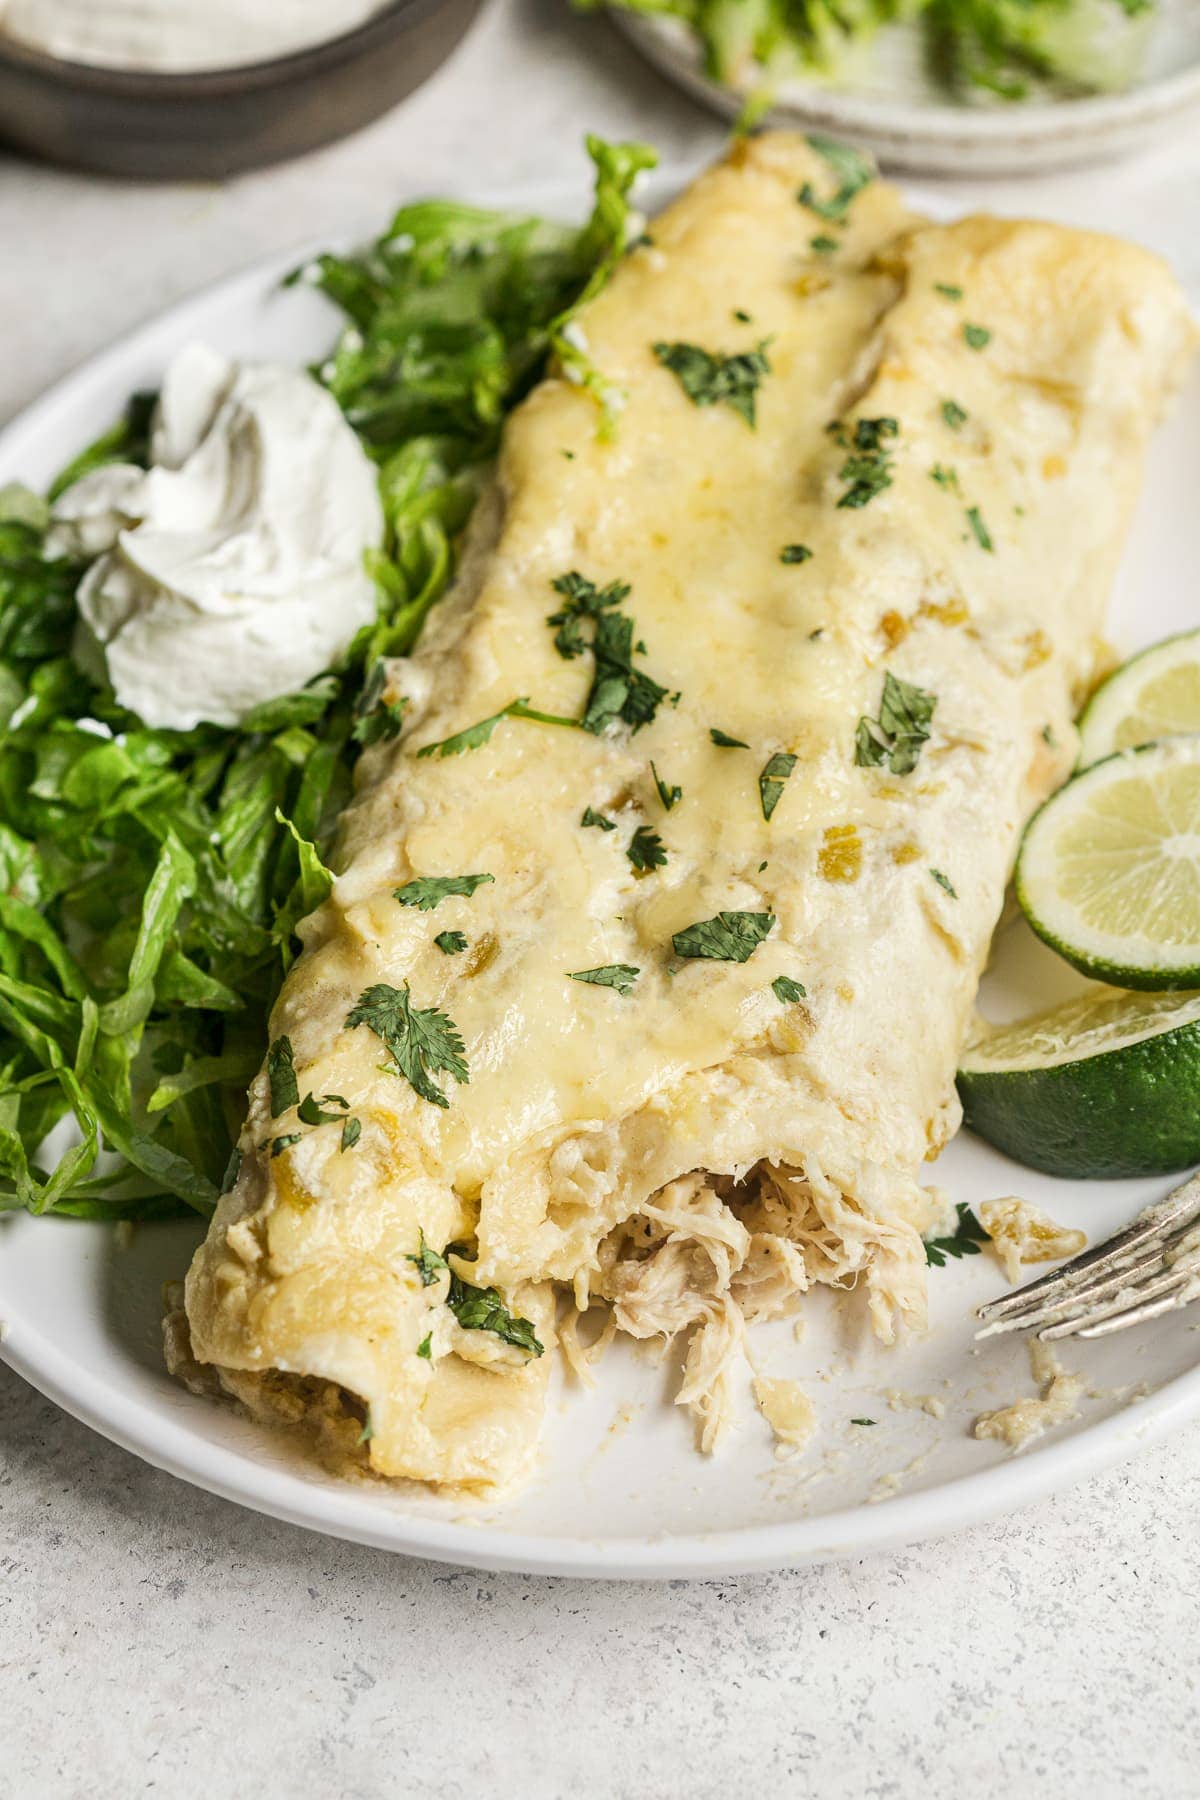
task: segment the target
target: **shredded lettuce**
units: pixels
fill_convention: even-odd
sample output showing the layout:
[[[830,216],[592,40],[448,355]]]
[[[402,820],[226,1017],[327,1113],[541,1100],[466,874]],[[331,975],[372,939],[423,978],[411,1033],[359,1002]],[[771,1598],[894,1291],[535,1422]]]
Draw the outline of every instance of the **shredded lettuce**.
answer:
[[[1112,91],[1128,85],[1137,74],[1156,0],[575,0],[584,11],[605,3],[648,14],[667,14],[681,19],[695,33],[709,78],[750,95],[747,125],[769,107],[774,89],[787,78],[839,79],[882,26],[919,18],[929,65],[950,90],[964,95],[983,90],[1002,100],[1027,99],[1039,85],[1069,94]]]
[[[434,201],[402,209],[379,241],[357,256],[324,256],[306,272],[343,311],[348,322],[320,375],[377,463],[388,532],[373,565],[381,606],[338,667],[252,715],[235,731],[205,725],[186,733],[148,729],[71,657],[81,565],[46,555],[47,502],[20,486],[0,490],[0,1209],[114,1220],[211,1211],[235,1155],[247,1082],[261,1063],[271,1006],[296,947],[295,928],[330,892],[329,847],[362,744],[390,731],[363,731],[364,699],[381,657],[407,653],[453,573],[456,545],[493,456],[504,419],[557,352],[570,361],[581,354],[563,335],[578,308],[606,282],[639,225],[628,198],[636,174],[655,160],[645,147],[587,141],[597,174],[594,212],[581,228]],[[145,462],[153,396],[135,396],[124,419],[70,463],[49,490],[52,500],[86,472],[113,461]]]

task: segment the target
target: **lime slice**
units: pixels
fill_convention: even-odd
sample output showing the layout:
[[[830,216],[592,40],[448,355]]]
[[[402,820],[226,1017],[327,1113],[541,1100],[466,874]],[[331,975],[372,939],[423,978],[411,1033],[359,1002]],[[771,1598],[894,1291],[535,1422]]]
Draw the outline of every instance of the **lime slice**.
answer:
[[[1077,969],[1102,981],[1140,990],[1200,988],[1200,737],[1184,737],[1121,752],[1087,768],[1049,799],[1026,827],[1016,868],[1016,895],[1034,931]]]
[[[1137,655],[1108,677],[1091,697],[1079,721],[1081,741],[1080,766],[1085,767],[1119,750],[1135,747],[1166,738],[1200,732],[1200,630],[1169,638]]]
[[[1200,994],[1148,994],[1096,989],[1053,1009],[1008,1026],[985,1029],[964,1051],[957,1081],[968,1127],[1021,1164],[1058,1176],[1074,1178],[1131,1177],[1171,1172],[1200,1162]]]

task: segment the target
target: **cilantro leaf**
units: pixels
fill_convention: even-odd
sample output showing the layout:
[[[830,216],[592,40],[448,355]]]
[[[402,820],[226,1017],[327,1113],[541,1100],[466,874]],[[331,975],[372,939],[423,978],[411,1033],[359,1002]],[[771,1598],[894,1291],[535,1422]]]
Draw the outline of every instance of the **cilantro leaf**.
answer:
[[[285,1034],[274,1040],[269,1046],[266,1063],[270,1092],[271,1117],[276,1117],[298,1103],[299,1091],[294,1062],[293,1047],[289,1036]]]
[[[492,1331],[505,1342],[525,1351],[531,1356],[540,1357],[544,1349],[530,1320],[514,1315],[508,1308],[498,1290],[492,1287],[479,1288],[467,1283],[452,1270],[447,1304],[463,1329]],[[447,1255],[456,1246],[447,1246]]]
[[[580,623],[584,617],[596,618],[605,610],[620,605],[631,591],[629,583],[614,580],[601,589],[576,570],[552,580],[551,586],[564,597],[566,603],[561,609],[547,616],[547,624],[558,627],[554,639],[556,648],[564,658],[571,659],[583,652],[586,647]]]
[[[288,1148],[300,1141],[304,1133],[298,1132],[293,1132],[279,1136],[272,1140],[270,1153],[272,1159],[277,1158]]]
[[[564,716],[548,714],[529,707],[527,697],[518,697],[494,714],[468,727],[446,739],[422,747],[416,752],[419,759],[436,755],[442,758],[454,756],[483,747],[489,742],[496,727],[505,719],[516,718],[573,728],[578,727],[579,721]]]
[[[958,899],[957,891],[948,877],[941,871],[935,868],[930,868],[929,873],[934,881],[952,898]]]
[[[947,1256],[957,1259],[980,1253],[982,1246],[988,1242],[988,1236],[970,1206],[960,1202],[956,1205],[957,1225],[952,1235],[925,1240],[926,1261],[931,1266],[944,1267]]]
[[[992,334],[989,329],[980,325],[968,322],[964,324],[962,330],[964,339],[967,345],[974,350],[979,351],[985,348],[990,341]]]
[[[585,810],[580,821],[581,826],[586,828],[590,827],[597,828],[604,832],[611,832],[616,830],[615,822],[593,808],[589,805]]]
[[[436,947],[445,954],[457,954],[466,949],[468,941],[464,933],[458,930],[447,930],[436,935],[433,941]]]
[[[569,979],[589,984],[614,988],[623,995],[630,992],[640,972],[637,966],[622,964],[613,964],[575,972],[569,972]]]
[[[658,796],[665,810],[669,812],[683,798],[682,789],[679,785],[669,785],[662,780],[653,761],[650,765]]]
[[[344,1124],[344,1116],[348,1110],[348,1102],[340,1096],[329,1094],[323,1096],[319,1103],[310,1091],[298,1107],[298,1117],[304,1123],[310,1126],[317,1126],[330,1123]],[[336,1111],[322,1110],[326,1106],[335,1106],[340,1109]]]
[[[810,248],[816,253],[822,255],[832,254],[839,249],[839,241],[830,236],[823,234],[818,234],[810,239]]]
[[[442,1108],[450,1106],[447,1096],[431,1079],[436,1072],[445,1071],[459,1084],[467,1084],[469,1077],[463,1042],[453,1020],[436,1008],[413,1009],[407,982],[401,990],[386,984],[376,984],[364,990],[346,1019],[347,1028],[366,1024],[385,1043],[397,1070],[421,1097]]]
[[[768,759],[759,777],[761,809],[764,820],[769,822],[798,759],[794,753],[777,752]]]
[[[962,301],[963,296],[963,289],[959,286],[935,281],[933,285],[936,292],[949,301],[954,302]]]
[[[802,983],[786,975],[780,975],[773,980],[771,984],[772,990],[778,1000],[784,1004],[794,1003],[806,997],[806,989]]]
[[[936,697],[916,686],[900,680],[889,671],[885,673],[879,718],[860,717],[856,735],[856,764],[866,767],[886,767],[895,775],[909,774],[916,765],[922,747],[930,735],[930,724],[936,705]]]
[[[796,195],[800,203],[829,223],[844,223],[852,201],[874,178],[874,166],[867,156],[856,149],[824,135],[813,133],[806,137],[810,147],[825,160],[839,183],[833,195],[823,199],[818,196],[811,183],[806,181]]]
[[[403,715],[408,702],[406,695],[390,701],[384,697],[387,684],[387,667],[383,658],[378,658],[372,666],[354,710],[353,740],[364,747],[383,741],[389,741],[399,736],[403,725]]]
[[[722,748],[749,748],[748,744],[731,736],[720,729],[715,727],[710,727],[710,740],[714,746]]]
[[[417,1348],[416,1354],[425,1360],[432,1361],[431,1339],[432,1341],[432,1331],[429,1331],[420,1343]]]
[[[700,408],[723,403],[739,414],[752,429],[756,423],[756,397],[762,378],[772,371],[766,352],[768,340],[763,340],[755,350],[733,354],[715,353],[685,342],[656,342],[652,347],[657,360],[676,377],[688,398]]]
[[[641,825],[635,831],[626,850],[626,855],[636,871],[644,873],[665,865],[669,856],[660,836],[647,826]]]
[[[838,508],[860,509],[891,485],[893,461],[887,442],[899,436],[899,425],[895,418],[885,416],[876,418],[859,418],[849,434],[841,421],[834,420],[827,429],[837,444],[849,453],[838,471],[838,478],[848,485],[837,502]]]
[[[471,898],[479,886],[493,882],[494,878],[489,872],[449,877],[418,877],[393,890],[394,898],[403,906],[431,912],[447,897],[456,896]]]
[[[799,543],[786,545],[780,553],[780,562],[787,565],[802,564],[812,558],[814,552],[807,546]]]
[[[653,719],[668,690],[634,666],[633,620],[623,613],[605,612],[596,619],[593,647],[595,669],[583,716],[579,722],[586,731],[598,735],[611,723],[621,719],[636,731]]]
[[[354,1147],[360,1139],[362,1129],[360,1120],[356,1117],[349,1117],[344,1122],[338,1151],[343,1152]]]
[[[435,1284],[443,1272],[448,1272],[448,1265],[444,1256],[431,1248],[427,1243],[422,1230],[419,1237],[419,1250],[417,1254],[407,1253],[405,1259],[416,1266],[423,1287],[427,1287]]]
[[[697,922],[673,935],[673,945],[676,955],[687,958],[701,958],[745,963],[776,924],[775,916],[767,912],[721,911],[712,918]]]
[[[953,430],[958,430],[967,420],[968,414],[958,403],[950,398],[941,402],[941,412],[944,422]]]
[[[958,491],[958,480],[957,473],[954,468],[937,463],[930,469],[930,477],[936,484],[949,491]]]
[[[980,547],[987,552],[993,552],[994,544],[980,510],[976,505],[966,509],[966,516],[970,525],[972,533]]]

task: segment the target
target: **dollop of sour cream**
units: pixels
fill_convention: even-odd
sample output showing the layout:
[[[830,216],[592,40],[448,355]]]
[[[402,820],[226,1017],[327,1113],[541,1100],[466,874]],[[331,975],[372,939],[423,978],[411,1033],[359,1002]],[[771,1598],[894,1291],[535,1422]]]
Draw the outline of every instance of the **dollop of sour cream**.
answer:
[[[81,625],[75,655],[91,673],[105,671],[119,701],[152,727],[187,729],[203,721],[236,726],[256,706],[297,689],[333,663],[376,612],[376,589],[364,566],[364,552],[382,541],[383,521],[375,470],[333,398],[303,371],[272,364],[237,363],[197,344],[179,352],[166,373],[153,425],[148,469],[122,464],[99,468],[70,487],[55,505],[48,547],[51,553],[94,559],[77,591]]]
[[[0,0],[0,31],[18,42],[58,58],[92,65],[166,73],[177,73],[242,66],[279,57],[330,39],[354,28],[380,10],[386,0]]]

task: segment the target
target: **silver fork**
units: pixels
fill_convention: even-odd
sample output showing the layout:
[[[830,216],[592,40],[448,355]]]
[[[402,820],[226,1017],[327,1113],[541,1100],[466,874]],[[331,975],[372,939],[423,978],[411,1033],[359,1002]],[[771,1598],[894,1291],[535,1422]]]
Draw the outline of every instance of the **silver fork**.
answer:
[[[976,1339],[1016,1330],[1035,1330],[1039,1340],[1053,1340],[1074,1336],[1098,1338],[1147,1321],[1200,1298],[1200,1172],[1161,1201],[1141,1211],[1127,1227],[1045,1275],[1011,1293],[978,1308],[977,1317],[984,1322]]]

